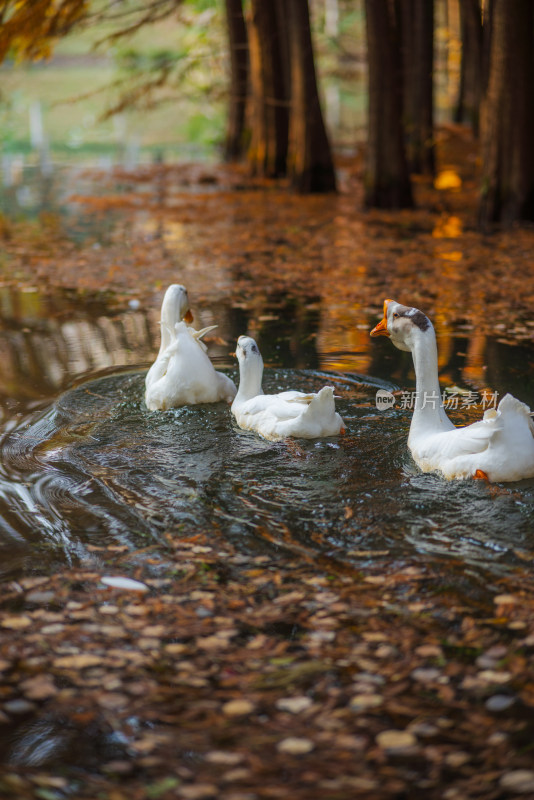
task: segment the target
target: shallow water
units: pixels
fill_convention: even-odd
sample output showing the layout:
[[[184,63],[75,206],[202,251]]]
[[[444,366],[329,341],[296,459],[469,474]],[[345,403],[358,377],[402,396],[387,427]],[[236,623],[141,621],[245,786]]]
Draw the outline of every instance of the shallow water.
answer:
[[[101,297],[84,304],[63,296],[21,298],[12,294],[2,300],[4,327],[0,334],[0,347],[4,352],[4,373],[0,374],[3,417],[0,476],[0,526],[1,568],[4,578],[52,569],[62,563],[99,565],[93,547],[111,543],[125,546],[133,553],[129,562],[158,554],[164,563],[166,536],[186,537],[216,529],[245,552],[295,553],[333,566],[395,565],[439,560],[446,567],[463,570],[475,584],[512,567],[529,568],[534,526],[534,481],[493,489],[478,481],[448,482],[435,475],[421,475],[405,447],[411,412],[398,407],[378,412],[374,401],[377,389],[414,388],[410,361],[387,342],[363,342],[361,350],[344,348],[317,333],[319,317],[311,313],[296,337],[290,315],[267,314],[256,336],[266,359],[264,386],[267,393],[295,387],[308,392],[333,381],[348,434],[324,440],[271,443],[237,428],[225,403],[150,413],[143,404],[144,372],[158,346],[157,311],[107,307]],[[449,332],[440,345],[443,385],[461,385],[466,392],[488,386],[501,394],[508,389],[528,403],[532,387],[529,369],[534,353],[529,347],[512,347],[496,340],[485,341],[474,357],[466,334]],[[226,308],[210,351],[216,364],[237,381],[237,371],[228,353],[248,323],[242,309]],[[461,406],[450,414],[459,425],[475,418]],[[366,376],[353,371],[361,363],[369,365]],[[346,368],[332,370],[333,362]]]

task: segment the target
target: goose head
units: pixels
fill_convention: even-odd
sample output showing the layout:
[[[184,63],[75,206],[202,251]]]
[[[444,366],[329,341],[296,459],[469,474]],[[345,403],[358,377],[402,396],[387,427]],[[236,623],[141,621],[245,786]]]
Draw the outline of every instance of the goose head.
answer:
[[[240,380],[238,395],[240,400],[245,400],[263,393],[261,388],[263,372],[263,360],[257,344],[253,338],[248,336],[240,336],[237,342],[236,350],[235,354],[239,362]]]
[[[260,363],[263,365],[263,360],[256,341],[251,337],[242,335],[238,338],[236,350],[235,354],[241,367],[247,364]]]
[[[433,330],[433,325],[423,312],[416,308],[403,305],[391,299],[385,299],[384,304],[384,317],[373,329],[370,333],[371,337],[388,336],[397,348],[404,351],[413,351],[416,341]]]
[[[171,284],[166,290],[161,309],[161,323],[172,329],[177,322],[184,320],[189,324],[193,322],[193,316],[190,309],[187,291],[183,285],[177,284]]]

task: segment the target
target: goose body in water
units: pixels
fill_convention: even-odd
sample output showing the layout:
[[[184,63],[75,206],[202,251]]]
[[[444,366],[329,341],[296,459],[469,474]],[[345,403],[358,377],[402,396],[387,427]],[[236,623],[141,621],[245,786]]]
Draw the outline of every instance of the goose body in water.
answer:
[[[486,410],[482,420],[464,427],[456,428],[447,416],[442,404],[438,375],[437,346],[435,332],[431,322],[420,310],[402,305],[394,300],[385,300],[384,305],[384,317],[371,332],[371,336],[388,336],[396,347],[412,353],[416,378],[416,398],[408,440],[408,446],[416,463],[425,472],[440,471],[446,479],[484,478],[494,482],[516,481],[534,476],[534,426],[529,407],[509,394],[504,395],[496,409]]]
[[[161,315],[161,346],[156,360],[148,372],[145,381],[145,403],[150,410],[164,410],[185,405],[223,401],[231,403],[236,393],[236,386],[230,378],[215,370],[207,354],[207,347],[202,341],[202,337],[218,326],[210,326],[198,331],[186,325],[193,320],[185,287],[175,284],[168,288],[163,301]]]
[[[232,404],[231,410],[238,424],[242,429],[254,431],[269,440],[276,441],[287,437],[300,438],[318,438],[337,435],[345,432],[343,420],[335,410],[334,389],[330,386],[326,386],[316,393],[304,393],[296,391],[287,391],[271,395],[264,394],[262,388],[263,360],[255,340],[247,335],[238,338],[236,353],[239,362],[240,380],[237,394]]]

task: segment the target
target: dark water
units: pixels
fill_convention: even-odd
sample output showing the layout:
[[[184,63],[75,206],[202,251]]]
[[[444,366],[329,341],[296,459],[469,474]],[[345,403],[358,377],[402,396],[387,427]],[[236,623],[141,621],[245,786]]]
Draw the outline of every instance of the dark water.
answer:
[[[63,563],[99,564],[90,546],[116,542],[134,551],[151,546],[156,550],[167,535],[178,537],[216,529],[246,552],[273,551],[324,559],[324,564],[393,564],[433,560],[464,570],[476,582],[515,566],[528,569],[534,528],[534,480],[494,490],[478,481],[448,482],[435,475],[420,474],[405,447],[411,412],[398,407],[383,413],[375,408],[376,389],[414,388],[410,361],[387,342],[362,340],[362,352],[338,349],[324,334],[317,346],[320,313],[312,309],[295,332],[291,313],[267,315],[255,333],[267,363],[264,386],[267,393],[295,387],[310,392],[333,380],[348,433],[343,438],[272,443],[237,428],[226,404],[194,406],[163,412],[148,412],[143,401],[145,371],[159,344],[157,309],[113,308],[96,296],[82,302],[70,296],[6,293],[0,299],[5,314],[0,339],[4,367],[0,374],[3,422],[0,473],[0,539],[2,576],[9,577],[50,570]],[[532,349],[487,339],[475,354],[469,352],[470,338],[460,332],[441,342],[443,383],[474,391],[485,385],[502,394],[506,389],[532,405]],[[215,363],[237,381],[237,370],[229,352],[251,323],[244,309],[220,308],[220,339],[209,347]],[[451,413],[457,425],[474,420],[462,407]],[[322,369],[333,362],[347,365],[343,370]],[[365,376],[353,369],[366,362]]]

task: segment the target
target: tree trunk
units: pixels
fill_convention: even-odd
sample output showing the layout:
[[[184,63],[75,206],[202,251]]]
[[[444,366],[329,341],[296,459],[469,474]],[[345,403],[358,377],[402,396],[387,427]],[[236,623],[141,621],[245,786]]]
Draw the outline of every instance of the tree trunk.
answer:
[[[484,13],[482,35],[482,69],[481,84],[482,104],[484,101],[484,97],[486,96],[489,82],[489,74],[492,31],[492,24],[494,13],[494,6],[495,0],[483,0]]]
[[[336,187],[335,173],[330,146],[321,109],[317,85],[311,33],[308,0],[285,0],[287,4],[291,70],[291,102],[288,170],[293,188],[301,193],[324,192],[335,191]]]
[[[402,37],[403,75],[403,121],[408,163],[411,171],[420,174],[435,174],[435,156],[433,122],[433,86],[434,24],[434,0],[400,0]]]
[[[534,105],[532,101],[532,87],[534,83],[534,3],[530,0],[514,0],[512,8],[509,0],[494,0],[491,39],[489,82],[482,126],[482,152],[483,160],[481,196],[479,210],[479,223],[482,229],[487,230],[491,222],[500,222],[507,227],[517,220],[534,220],[534,152],[532,146],[532,137],[534,129]]]
[[[367,157],[365,181],[365,204],[369,207],[392,208],[413,207],[413,202],[411,186],[403,140],[402,111],[402,77],[398,17],[396,5],[388,0],[365,0],[368,53],[369,87],[369,116]]]
[[[245,151],[245,118],[248,88],[248,40],[242,5],[242,0],[225,0],[230,57],[230,90],[228,118],[224,153],[225,161],[235,161],[241,159]]]
[[[286,174],[289,118],[289,100],[287,44],[287,33],[281,15],[282,4],[276,0],[251,0],[248,18],[249,44],[252,95],[250,111],[251,139],[248,156],[252,174],[269,177],[279,177]]]
[[[482,15],[480,0],[460,0],[460,16],[462,47],[459,94],[454,116],[455,122],[464,122],[470,124],[476,137],[479,132],[479,119],[483,85],[483,32]]]

